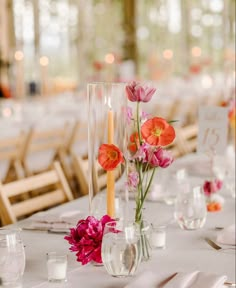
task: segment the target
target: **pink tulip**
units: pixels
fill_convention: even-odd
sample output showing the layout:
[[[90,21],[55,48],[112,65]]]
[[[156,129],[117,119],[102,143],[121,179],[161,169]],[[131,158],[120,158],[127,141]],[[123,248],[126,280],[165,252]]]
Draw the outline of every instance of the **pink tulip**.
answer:
[[[166,168],[170,165],[171,165],[174,160],[172,155],[170,151],[163,149],[160,147],[154,152],[154,155],[159,162],[159,166],[162,168]]]
[[[132,102],[146,102],[150,101],[152,97],[156,90],[155,88],[152,88],[146,85],[143,85],[143,86],[137,82],[133,81],[128,85],[126,87],[126,92],[128,99]]]

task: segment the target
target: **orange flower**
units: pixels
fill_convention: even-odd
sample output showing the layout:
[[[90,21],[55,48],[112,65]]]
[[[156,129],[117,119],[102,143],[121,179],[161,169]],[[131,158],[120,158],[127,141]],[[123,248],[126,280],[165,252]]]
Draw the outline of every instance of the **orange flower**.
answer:
[[[221,210],[222,208],[222,207],[221,203],[217,202],[211,202],[207,204],[207,211],[210,212],[216,212]]]
[[[109,171],[110,171],[116,168],[119,164],[124,162],[123,154],[122,153],[117,146],[116,146],[112,144],[102,144],[99,149],[98,161],[101,166],[102,166],[104,170]]]
[[[130,136],[130,142],[128,146],[129,151],[135,153],[138,149],[140,145],[139,140],[138,134],[139,133],[135,132]]]
[[[155,117],[148,120],[142,125],[141,129],[141,133],[144,140],[149,144],[153,146],[166,146],[170,144],[174,141],[175,137],[175,131],[174,129],[165,119],[157,117]]]

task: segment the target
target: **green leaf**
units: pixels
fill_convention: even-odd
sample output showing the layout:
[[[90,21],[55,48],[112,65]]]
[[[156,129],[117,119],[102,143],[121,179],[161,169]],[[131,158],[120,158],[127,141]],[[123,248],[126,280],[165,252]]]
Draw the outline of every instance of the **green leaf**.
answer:
[[[169,124],[177,122],[179,122],[179,120],[172,120],[168,121]]]

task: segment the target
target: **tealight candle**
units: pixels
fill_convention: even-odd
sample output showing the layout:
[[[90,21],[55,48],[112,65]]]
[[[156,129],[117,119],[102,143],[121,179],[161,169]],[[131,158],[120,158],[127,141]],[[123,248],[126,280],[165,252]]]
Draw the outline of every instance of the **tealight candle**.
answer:
[[[59,254],[55,252],[51,252],[47,254],[47,261],[48,277],[48,281],[51,282],[63,282],[67,281],[66,275],[67,273],[67,255]]]
[[[166,245],[166,235],[165,226],[154,226],[152,229],[152,234],[151,239],[152,247],[158,249],[165,249]]]

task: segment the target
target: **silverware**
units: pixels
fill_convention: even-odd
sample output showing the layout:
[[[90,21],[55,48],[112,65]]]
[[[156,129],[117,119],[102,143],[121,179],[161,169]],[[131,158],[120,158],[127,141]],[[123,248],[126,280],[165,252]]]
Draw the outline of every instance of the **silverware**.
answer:
[[[206,237],[205,240],[210,246],[216,250],[235,250],[235,247],[229,247],[225,248],[220,246],[210,239]]]
[[[223,230],[224,228],[225,227],[217,226],[216,225],[215,230]]]
[[[225,282],[224,285],[224,286],[229,287],[236,287],[236,283],[229,282]]]

